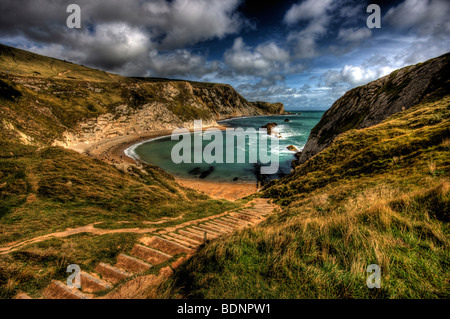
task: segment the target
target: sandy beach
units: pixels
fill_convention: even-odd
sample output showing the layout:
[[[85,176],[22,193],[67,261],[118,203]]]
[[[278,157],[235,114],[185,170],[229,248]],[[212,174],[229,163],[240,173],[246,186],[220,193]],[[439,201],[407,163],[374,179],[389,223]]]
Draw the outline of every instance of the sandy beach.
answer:
[[[171,135],[172,130],[167,130],[163,131],[157,131],[140,134],[122,136],[104,140],[94,144],[73,145],[72,149],[90,156],[104,161],[114,165],[127,164],[136,164],[137,160],[127,156],[125,150],[138,143],[159,137]],[[194,189],[204,193],[214,198],[231,200],[235,200],[249,195],[258,191],[256,183],[230,182],[223,182],[207,181],[199,179],[186,179],[176,177],[177,182],[182,186]],[[227,128],[224,126],[217,126],[216,128],[223,130]]]

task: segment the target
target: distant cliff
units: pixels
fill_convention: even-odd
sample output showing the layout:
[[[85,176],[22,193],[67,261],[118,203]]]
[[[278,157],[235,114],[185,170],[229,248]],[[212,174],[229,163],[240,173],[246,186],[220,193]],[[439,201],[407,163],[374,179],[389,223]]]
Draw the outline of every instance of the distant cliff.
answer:
[[[22,50],[0,45],[0,108],[2,112],[2,120],[0,124],[0,137],[19,140],[27,144],[53,144],[65,146],[86,142],[91,143],[107,138],[130,134],[138,134],[151,131],[172,129],[180,127],[192,128],[194,120],[203,120],[203,125],[208,126],[218,125],[216,121],[233,117],[284,113],[283,104],[251,103],[236,92],[230,85],[151,78],[127,78],[63,61],[38,55]]]
[[[299,159],[299,163],[302,163],[323,150],[340,134],[351,129],[359,129],[375,125],[392,115],[412,107],[431,95],[439,95],[442,90],[448,92],[450,72],[450,53],[420,64],[399,69],[388,75],[363,86],[358,87],[348,92],[334,103],[330,109],[324,114],[320,121],[313,129]]]
[[[250,102],[259,109],[264,110],[267,114],[271,114],[280,115],[286,114],[286,112],[284,109],[284,105],[281,103],[271,103],[265,102],[258,101],[254,102]]]

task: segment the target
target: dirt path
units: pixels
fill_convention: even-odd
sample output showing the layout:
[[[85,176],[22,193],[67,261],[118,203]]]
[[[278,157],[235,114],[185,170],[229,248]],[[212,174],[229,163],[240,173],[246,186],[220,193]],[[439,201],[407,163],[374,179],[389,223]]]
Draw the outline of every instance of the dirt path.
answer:
[[[0,248],[0,255],[6,254],[17,250],[21,248],[26,245],[44,241],[53,238],[62,238],[82,233],[90,233],[96,235],[101,235],[119,233],[139,233],[139,234],[155,232],[160,228],[139,228],[107,229],[103,229],[95,228],[95,225],[101,224],[104,222],[97,222],[88,225],[75,228],[67,228],[66,230],[45,235],[36,237],[31,239],[20,242],[13,243],[6,246]],[[183,214],[179,216],[174,218],[164,218],[156,222],[144,222],[144,224],[152,225],[156,225],[175,220],[180,219],[185,215]],[[126,222],[117,222],[120,223],[128,223]]]
[[[95,225],[101,224],[104,222],[98,222],[75,228],[68,228],[65,230],[60,232],[56,232],[40,236],[24,241],[12,243],[6,246],[0,247],[0,255],[8,254],[30,244],[41,242],[53,238],[62,238],[82,233],[89,233],[95,235],[100,235],[120,233],[129,233],[144,234],[165,231],[171,231],[191,225],[217,218],[229,214],[229,212],[223,212],[225,213],[210,216],[185,222],[177,225],[164,228],[152,227],[154,228],[133,228],[111,229],[103,229],[95,228]],[[183,214],[174,218],[164,218],[155,222],[144,222],[144,224],[151,224],[155,225],[164,223],[170,221],[180,219],[185,215]],[[248,207],[249,203],[243,206]],[[117,223],[127,223],[126,221]]]
[[[101,299],[147,298],[151,295],[160,296],[157,292],[159,283],[172,275],[175,269],[195,255],[199,248],[211,240],[233,234],[238,231],[246,228],[253,227],[264,221],[271,214],[279,212],[279,207],[271,203],[268,199],[256,198],[244,205],[239,209],[230,210],[223,213],[189,221],[173,226],[150,229],[151,234],[145,234],[139,238],[130,251],[124,251],[117,256],[115,265],[100,261],[92,272],[81,272],[81,287],[72,289],[62,282],[54,279],[37,297],[47,299],[96,299],[95,292],[107,292]],[[17,249],[19,245],[35,242],[54,237],[63,237],[81,232],[92,232],[99,235],[120,232],[127,232],[146,233],[149,229],[128,229],[108,230],[94,229],[97,223],[86,226],[38,237],[10,248]],[[146,271],[153,267],[165,263],[169,265],[159,268],[157,274],[146,275]],[[20,292],[15,299],[32,299],[26,292]]]

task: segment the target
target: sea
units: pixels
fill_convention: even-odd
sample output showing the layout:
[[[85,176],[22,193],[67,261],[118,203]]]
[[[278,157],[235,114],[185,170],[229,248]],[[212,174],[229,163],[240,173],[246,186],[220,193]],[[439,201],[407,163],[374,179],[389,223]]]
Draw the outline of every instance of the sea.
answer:
[[[244,145],[238,145],[236,137],[233,145],[227,145],[227,136],[225,131],[221,131],[223,144],[222,149],[223,159],[214,161],[203,156],[206,147],[210,155],[216,155],[211,143],[219,137],[211,135],[218,134],[218,130],[213,134],[206,132],[191,133],[174,140],[169,136],[159,137],[134,145],[125,151],[127,155],[146,163],[156,165],[172,175],[182,178],[221,182],[252,182],[264,181],[279,178],[290,173],[292,169],[291,163],[295,158],[296,151],[288,150],[288,146],[293,145],[298,151],[302,150],[306,143],[312,129],[320,120],[324,111],[297,111],[287,115],[256,116],[235,118],[219,121],[221,125],[236,129],[241,128],[246,132],[250,127],[256,130],[269,123],[277,123],[272,132],[278,137],[271,137],[268,142],[268,149],[267,154],[270,159],[277,159],[276,170],[266,175],[261,175],[261,167],[268,167],[272,160],[267,163],[267,156],[264,163],[258,154],[256,160],[249,154],[253,151],[259,154],[260,138],[256,139],[247,138]],[[178,151],[173,154],[185,155],[190,152],[191,156],[184,157],[185,161],[180,163],[172,154],[174,149]],[[237,156],[239,150],[245,153],[244,163],[238,163]],[[231,151],[234,156],[234,160],[229,160],[232,156],[228,156],[228,164],[226,154]],[[184,149],[180,147],[180,141],[186,137]],[[272,143],[273,139],[277,139],[277,143]],[[202,141],[196,145],[195,140]],[[203,153],[199,157],[199,151]]]

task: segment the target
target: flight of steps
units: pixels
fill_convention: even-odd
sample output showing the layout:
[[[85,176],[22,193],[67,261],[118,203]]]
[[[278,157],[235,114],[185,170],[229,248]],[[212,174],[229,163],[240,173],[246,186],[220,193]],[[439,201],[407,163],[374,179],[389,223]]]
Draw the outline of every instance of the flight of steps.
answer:
[[[217,217],[192,223],[187,226],[169,230],[162,230],[158,233],[149,237],[140,238],[131,251],[130,255],[122,253],[118,255],[116,264],[112,265],[102,262],[97,265],[94,273],[81,272],[81,289],[71,289],[64,283],[54,280],[43,291],[44,298],[51,299],[85,299],[96,298],[93,293],[110,290],[124,279],[141,274],[152,267],[173,259],[171,266],[160,269],[160,275],[170,276],[173,269],[179,266],[197,250],[205,241],[217,238],[223,235],[231,233],[239,229],[249,227],[259,223],[265,219],[267,215],[274,211],[275,207],[265,199],[255,199],[250,203],[254,205],[237,212],[230,212]],[[15,298],[20,299],[28,299],[28,295],[21,293]]]

